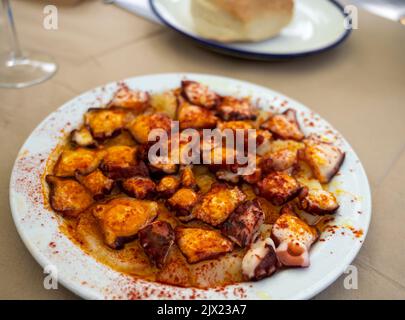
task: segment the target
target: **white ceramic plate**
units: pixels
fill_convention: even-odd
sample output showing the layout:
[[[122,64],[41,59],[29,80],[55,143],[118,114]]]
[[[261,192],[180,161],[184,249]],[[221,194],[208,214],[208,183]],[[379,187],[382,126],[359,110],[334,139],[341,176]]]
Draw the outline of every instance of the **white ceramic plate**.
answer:
[[[152,298],[181,299],[195,298],[204,299],[304,299],[310,298],[328,286],[342,273],[355,257],[361,246],[367,231],[371,216],[371,197],[366,174],[356,154],[344,138],[323,119],[298,102],[272,90],[252,84],[223,77],[195,74],[162,74],[132,78],[125,81],[129,87],[156,92],[178,87],[182,79],[186,78],[201,81],[220,93],[245,96],[249,95],[256,99],[262,108],[270,108],[281,111],[289,107],[297,110],[300,123],[305,133],[315,132],[332,140],[346,152],[346,159],[339,173],[331,183],[331,187],[336,193],[341,206],[336,216],[335,224],[339,226],[339,232],[323,234],[327,241],[318,241],[311,250],[311,267],[304,269],[290,269],[279,272],[270,278],[257,282],[228,286],[218,291],[181,288],[138,280],[117,272],[96,261],[71,242],[59,229],[60,218],[45,206],[42,190],[42,175],[46,166],[46,160],[54,149],[70,131],[80,125],[83,115],[88,108],[98,106],[109,101],[113,92],[117,89],[117,82],[87,92],[66,103],[46,118],[31,134],[20,150],[13,169],[10,184],[10,201],[13,217],[19,233],[25,244],[34,257],[42,266],[53,265],[57,268],[59,281],[66,287],[82,297],[92,299],[109,299]],[[357,230],[362,232],[360,238]]]
[[[268,40],[256,43],[222,43],[205,39],[200,36],[195,32],[192,18],[190,12],[190,0],[149,0],[152,9],[161,21],[171,28],[196,41],[200,44],[219,52],[245,58],[256,59],[287,59],[319,53],[333,48],[342,43],[350,35],[350,29],[345,28],[345,23],[346,15],[342,6],[335,1],[327,0],[296,0],[294,16],[292,21],[278,36]]]

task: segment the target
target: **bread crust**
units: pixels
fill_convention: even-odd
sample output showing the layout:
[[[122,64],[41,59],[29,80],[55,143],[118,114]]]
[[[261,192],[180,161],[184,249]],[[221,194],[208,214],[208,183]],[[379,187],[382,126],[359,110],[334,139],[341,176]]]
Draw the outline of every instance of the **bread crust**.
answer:
[[[223,42],[248,41],[261,41],[275,36],[286,26],[290,23],[293,16],[294,4],[294,0],[192,0],[191,7],[191,11],[194,21],[196,31],[203,37]]]
[[[293,0],[204,0],[210,2],[231,15],[235,18],[243,22],[248,22],[253,20],[262,15],[266,15],[270,13],[275,12],[282,14],[291,14],[294,6]]]

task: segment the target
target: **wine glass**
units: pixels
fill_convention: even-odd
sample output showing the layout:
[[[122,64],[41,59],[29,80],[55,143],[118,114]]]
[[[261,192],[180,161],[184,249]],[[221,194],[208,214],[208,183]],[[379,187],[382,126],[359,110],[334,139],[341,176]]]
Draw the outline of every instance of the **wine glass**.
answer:
[[[55,74],[58,65],[48,56],[42,53],[22,51],[18,38],[13,16],[11,5],[9,0],[2,0],[2,9],[5,20],[7,23],[7,28],[10,44],[10,51],[5,53],[0,53],[0,87],[7,88],[21,88],[40,83],[48,79]]]

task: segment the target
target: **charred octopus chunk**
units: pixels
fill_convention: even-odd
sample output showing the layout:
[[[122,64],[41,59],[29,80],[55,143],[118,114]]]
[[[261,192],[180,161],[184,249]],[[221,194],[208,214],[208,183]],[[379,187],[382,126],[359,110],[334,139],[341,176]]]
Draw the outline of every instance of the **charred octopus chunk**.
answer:
[[[228,219],[223,225],[221,229],[222,233],[234,242],[240,247],[245,247],[249,245],[255,241],[258,235],[259,229],[261,225],[264,221],[265,217],[264,213],[261,208],[259,202],[255,199],[255,200],[246,202],[241,205],[232,213]]]
[[[173,244],[175,239],[175,235],[173,229],[170,224],[164,221],[155,221],[139,231],[139,237],[140,243],[146,254],[154,265],[161,269],[164,265],[170,249]]]

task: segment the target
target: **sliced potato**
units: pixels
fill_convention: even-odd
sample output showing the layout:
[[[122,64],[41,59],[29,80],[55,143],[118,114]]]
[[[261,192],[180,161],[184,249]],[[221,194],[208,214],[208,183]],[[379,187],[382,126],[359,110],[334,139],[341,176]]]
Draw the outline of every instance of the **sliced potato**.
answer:
[[[304,143],[292,140],[273,140],[271,144],[271,152],[276,152],[283,149],[287,149],[293,152],[297,152],[300,148],[301,149],[305,147],[305,144]]]

